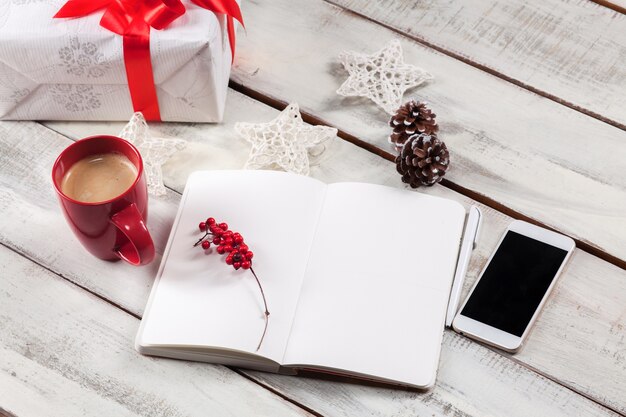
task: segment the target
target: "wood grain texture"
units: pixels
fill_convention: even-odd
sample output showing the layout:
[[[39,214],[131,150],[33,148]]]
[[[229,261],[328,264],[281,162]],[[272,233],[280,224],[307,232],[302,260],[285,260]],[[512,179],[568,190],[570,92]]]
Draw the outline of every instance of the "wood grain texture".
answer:
[[[391,150],[386,139],[389,133],[388,116],[367,99],[338,97],[334,92],[347,77],[336,56],[343,50],[373,52],[394,38],[401,38],[406,62],[418,65],[435,74],[435,80],[425,86],[409,91],[406,96],[415,95],[430,102],[438,115],[441,127],[441,136],[450,149],[452,166],[446,177],[452,182],[574,237],[614,256],[626,261],[626,217],[623,210],[626,205],[626,177],[622,174],[626,156],[626,132],[572,110],[435,51],[379,25],[320,0],[277,0],[263,3],[247,2],[244,7],[248,19],[247,36],[241,36],[237,62],[231,80],[270,99],[284,102],[297,101],[305,112],[349,134],[381,148]]]
[[[552,300],[547,306],[525,348],[514,358],[528,367],[534,368],[554,379],[617,410],[626,412],[626,402],[622,395],[626,388],[626,342],[618,330],[626,325],[626,272],[584,252],[577,251]],[[289,397],[294,397],[326,415],[329,407],[334,407],[332,414],[341,414],[343,406],[348,402],[347,412],[362,413],[364,391],[376,405],[369,414],[374,416],[377,410],[395,410],[399,415],[431,406],[428,400],[406,409],[417,398],[439,398],[432,407],[441,415],[452,414],[445,406],[448,396],[459,395],[453,406],[471,415],[477,412],[466,404],[477,402],[480,386],[495,384],[500,372],[506,373],[510,385],[515,386],[520,371],[530,382],[532,374],[513,364],[492,367],[491,363],[498,363],[500,355],[473,343],[463,344],[452,334],[447,334],[442,357],[443,366],[438,387],[426,397],[381,389],[372,389],[348,384],[337,394],[322,381],[306,379],[312,386],[297,390],[288,387],[307,383],[284,382],[282,377],[263,376],[264,380]],[[189,173],[197,169],[239,168],[245,163],[248,145],[234,135],[233,122],[244,120],[255,122],[268,121],[277,115],[276,111],[237,93],[230,92],[224,124],[216,126],[171,124],[153,125],[154,135],[183,137],[191,141],[187,149],[175,155],[164,167],[164,177],[167,185],[181,192]],[[339,140],[331,148],[320,162],[312,167],[311,175],[326,182],[347,181],[362,181],[398,187],[402,186],[392,164],[364,150]],[[472,284],[511,218],[481,205],[485,215],[485,222],[478,247],[472,258],[466,289]],[[76,138],[98,133],[117,133],[121,128],[121,123],[101,124],[55,122],[47,125],[65,135]],[[455,199],[467,206],[473,201],[438,185],[422,191],[427,193]],[[540,378],[541,382],[521,384],[512,396],[535,398],[537,392],[527,393],[531,386],[544,390],[546,382]],[[506,401],[507,395],[487,400],[486,409],[501,410],[494,415],[507,414]],[[71,278],[71,267],[60,261],[50,267]],[[397,403],[386,400],[394,392],[393,397],[404,399]],[[133,311],[141,311],[141,306],[126,306]],[[446,357],[455,364],[445,369]],[[601,308],[596,304],[598,300],[605,300]],[[107,293],[109,298],[115,291],[113,287]],[[316,400],[311,397],[315,392],[320,392]],[[467,367],[457,365],[467,360]]]
[[[562,0],[551,2],[532,0],[521,2],[502,0],[495,2],[474,1],[456,2],[452,0],[434,1],[377,0],[373,1],[353,0],[329,0],[333,3],[388,26],[472,64],[483,67],[520,85],[626,129],[626,65],[623,60],[626,55],[626,16],[587,0]]]
[[[62,416],[166,416],[171,417],[215,415],[224,416],[260,415],[305,416],[306,412],[225,367],[170,360],[157,360],[139,355],[133,348],[134,339],[139,323],[137,319],[73,285],[0,244],[0,335],[0,407],[13,415],[21,417]]]

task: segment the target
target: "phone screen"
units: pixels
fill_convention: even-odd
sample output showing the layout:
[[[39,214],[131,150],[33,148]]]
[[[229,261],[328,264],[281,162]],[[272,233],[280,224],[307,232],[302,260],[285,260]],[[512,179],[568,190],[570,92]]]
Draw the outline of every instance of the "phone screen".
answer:
[[[567,255],[567,251],[512,231],[508,231],[462,311],[462,315],[517,336],[521,337],[560,267]]]

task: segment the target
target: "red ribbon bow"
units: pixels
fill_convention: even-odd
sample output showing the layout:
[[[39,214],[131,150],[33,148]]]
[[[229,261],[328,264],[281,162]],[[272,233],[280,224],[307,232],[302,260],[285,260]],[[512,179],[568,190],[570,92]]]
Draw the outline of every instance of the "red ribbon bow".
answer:
[[[163,29],[185,13],[186,9],[180,0],[68,0],[53,18],[62,18],[83,17],[104,8],[105,10],[100,22],[101,26],[113,32],[123,36],[123,47],[127,78],[133,106],[135,111],[141,111],[148,120],[161,121],[150,55],[150,27],[159,30]],[[235,0],[190,0],[195,4],[210,11],[227,15],[227,28],[232,56],[234,60],[235,48],[235,37],[234,18],[243,25],[243,20],[239,6]]]

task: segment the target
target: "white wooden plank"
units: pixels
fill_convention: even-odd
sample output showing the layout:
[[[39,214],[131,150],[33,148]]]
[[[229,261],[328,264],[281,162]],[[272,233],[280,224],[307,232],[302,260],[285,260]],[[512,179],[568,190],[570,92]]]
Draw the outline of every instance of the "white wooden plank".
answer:
[[[516,359],[618,410],[626,411],[626,403],[622,395],[626,387],[625,359],[621,353],[626,349],[626,341],[614,330],[626,325],[625,303],[626,299],[626,272],[582,251],[577,251],[552,300],[548,305],[527,345]],[[164,176],[167,184],[181,192],[188,174],[197,169],[239,168],[245,161],[248,145],[234,136],[232,125],[239,120],[264,121],[275,117],[276,111],[237,93],[231,92],[226,113],[226,119],[222,125],[188,125],[174,124],[152,125],[156,135],[183,137],[191,141],[189,148],[174,156],[164,167]],[[312,176],[325,181],[362,181],[394,186],[402,186],[392,164],[347,142],[337,141],[329,151],[323,161],[312,169]],[[451,347],[458,340],[451,334],[446,337],[442,365],[449,356],[456,363],[467,357],[468,368],[455,366],[441,373],[436,391],[449,390],[461,391],[453,406],[473,414],[463,403],[476,401],[475,378],[493,382],[499,372],[504,372],[515,381],[518,369],[512,365],[504,371],[499,366],[483,365],[497,360],[497,354],[470,344],[460,353]],[[511,218],[482,205],[486,220],[477,250],[474,254],[466,287],[472,284]],[[317,398],[319,404],[306,393],[285,388],[284,395],[295,396],[315,410],[335,407],[335,415],[343,407],[324,401],[324,395],[352,404],[347,409],[355,413],[362,412],[358,405],[362,400],[359,387],[353,397],[343,398],[353,388],[342,388],[340,397],[333,393],[336,388],[324,388],[324,383],[312,380],[309,392],[325,392]],[[47,124],[52,128],[74,138],[100,133],[117,133],[123,124],[55,123]],[[387,404],[385,398],[389,392],[385,390],[366,390],[377,399],[372,399],[380,409],[403,410],[404,403]],[[443,187],[437,186],[423,191],[433,194],[456,199],[468,206],[472,201]],[[72,268],[61,259],[57,259],[50,267],[73,279]],[[500,414],[506,414],[506,403],[494,398],[486,409],[500,410]],[[282,382],[282,377],[265,376],[266,381],[272,380],[275,387],[290,386],[293,382]],[[21,238],[17,235],[10,237],[11,244],[28,247]],[[535,394],[525,393],[525,384],[518,395],[533,398]],[[118,300],[113,287],[106,296]],[[596,309],[596,300],[604,300],[603,309]],[[141,306],[125,305],[132,311],[141,311]],[[572,366],[570,358],[576,358],[579,365]],[[46,257],[33,251],[28,256]],[[408,402],[413,396],[407,393],[404,399]]]
[[[518,2],[511,0],[488,2],[477,0],[458,2],[450,0],[424,2],[416,0],[330,0],[330,2],[349,9],[476,64],[484,66],[516,82],[547,94],[572,106],[597,115],[626,128],[626,68],[623,57],[626,53],[626,17],[618,12],[588,0],[579,1],[563,0],[552,2],[533,0]]]
[[[0,407],[20,417],[61,416],[203,416],[208,415],[233,416],[258,414],[265,415],[304,416],[308,413],[225,367],[169,360],[157,360],[139,355],[133,348],[133,341],[139,323],[137,319],[55,275],[4,246],[0,246],[0,334]]]
[[[626,217],[623,212],[626,202],[626,178],[623,174],[623,162],[626,158],[626,135],[623,131],[515,86],[501,79],[405,38],[401,38],[406,61],[423,67],[435,75],[435,81],[407,93],[429,101],[439,117],[441,134],[451,152],[452,167],[446,177],[453,182],[590,244],[622,260],[626,259]],[[336,58],[344,49],[371,53],[399,34],[320,0],[278,0],[267,3],[248,2],[243,4],[248,21],[247,36],[240,36],[238,59],[232,77],[235,82],[276,100],[299,102],[304,111],[358,138],[385,149],[389,149],[386,139],[389,133],[388,115],[365,99],[341,98],[334,93],[347,76]]]

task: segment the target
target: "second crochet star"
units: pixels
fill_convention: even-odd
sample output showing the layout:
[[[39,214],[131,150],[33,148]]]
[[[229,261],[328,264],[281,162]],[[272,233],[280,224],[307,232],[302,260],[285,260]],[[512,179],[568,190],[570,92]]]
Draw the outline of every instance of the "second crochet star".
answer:
[[[305,123],[302,119],[297,103],[292,103],[275,119],[266,123],[235,123],[235,130],[240,136],[249,142],[252,146],[245,168],[250,169],[260,169],[265,168],[278,169],[303,175],[309,175],[309,150],[325,143],[337,135],[337,129],[324,126],[312,126]]]

